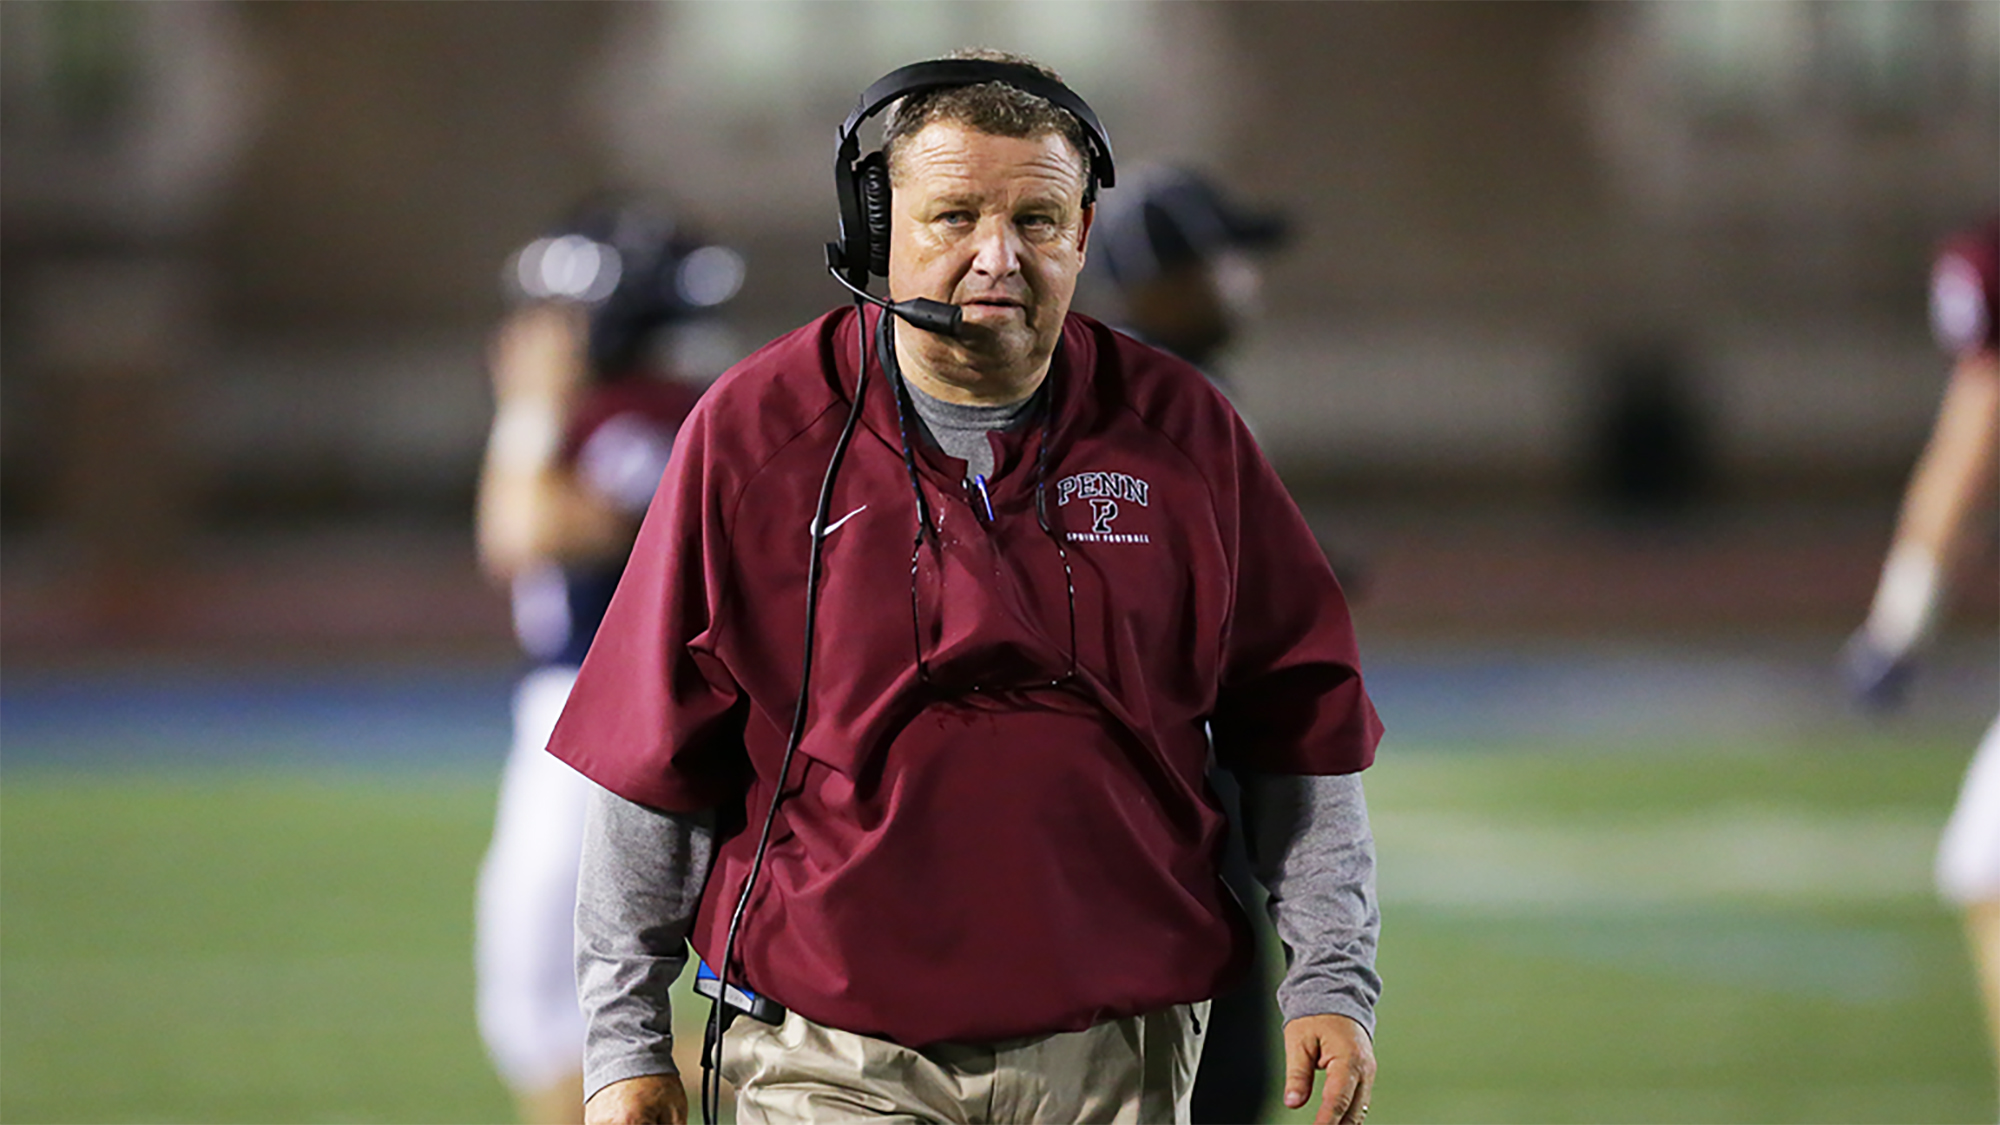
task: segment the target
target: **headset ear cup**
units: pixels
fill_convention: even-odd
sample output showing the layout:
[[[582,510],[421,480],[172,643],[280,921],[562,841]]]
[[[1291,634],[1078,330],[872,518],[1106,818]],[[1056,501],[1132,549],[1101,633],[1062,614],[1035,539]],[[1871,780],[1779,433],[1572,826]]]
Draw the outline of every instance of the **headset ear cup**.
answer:
[[[857,180],[865,229],[867,262],[870,272],[878,276],[887,277],[891,195],[890,184],[885,158],[880,151],[866,157],[857,167]]]

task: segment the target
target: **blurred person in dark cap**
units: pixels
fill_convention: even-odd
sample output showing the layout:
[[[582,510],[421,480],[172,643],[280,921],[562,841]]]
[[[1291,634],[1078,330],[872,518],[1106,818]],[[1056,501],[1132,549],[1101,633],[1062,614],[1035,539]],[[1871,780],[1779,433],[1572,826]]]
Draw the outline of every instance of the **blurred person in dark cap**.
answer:
[[[1292,243],[1294,226],[1281,210],[1242,202],[1203,173],[1175,165],[1142,168],[1102,200],[1085,279],[1090,287],[1078,305],[1142,341],[1175,354],[1201,369],[1241,410],[1237,389],[1224,366],[1227,351],[1258,317],[1263,280],[1262,259]],[[1366,596],[1369,571],[1362,555],[1339,549],[1330,560],[1351,601]]]
[[[496,334],[490,358],[496,409],[479,483],[476,533],[482,566],[510,589],[517,636],[532,665],[514,693],[514,740],[502,781],[494,833],[479,875],[476,946],[478,1023],[490,1055],[527,1123],[581,1121],[584,1026],[575,989],[573,945],[576,886],[588,781],[543,751],[616,586],[681,424],[704,388],[665,354],[666,338],[728,300],[741,284],[743,262],[734,251],[692,238],[663,211],[609,196],[589,203],[511,256],[502,279],[513,305]]]
[[[1898,522],[1868,616],[1843,653],[1850,688],[1864,704],[1877,708],[1900,706],[1920,655],[1933,638],[1951,580],[1983,536],[1992,534],[1995,475],[2000,463],[2000,216],[1946,240],[1934,260],[1930,304],[1934,336],[1954,360],[1931,436],[1905,490]],[[1983,736],[1939,845],[1935,877],[1940,893],[1964,912],[1995,1046],[2000,1049],[2000,719]]]
[[[1287,244],[1292,226],[1280,212],[1244,205],[1203,174],[1180,166],[1143,169],[1104,198],[1093,239],[1091,271],[1110,291],[1113,308],[1104,310],[1110,320],[1147,343],[1166,349],[1217,377],[1214,364],[1253,313],[1262,279],[1255,256]]]
[[[1288,243],[1292,226],[1282,213],[1245,204],[1200,172],[1185,167],[1155,166],[1137,170],[1101,201],[1089,269],[1105,302],[1104,317],[1129,334],[1173,353],[1200,368],[1228,394],[1232,389],[1216,364],[1253,315],[1262,279],[1257,258]],[[1264,951],[1270,943],[1264,912],[1254,908],[1261,898],[1239,829],[1232,829],[1222,867],[1226,883],[1247,906],[1258,932],[1256,964],[1245,983],[1215,998],[1210,1015],[1210,1032],[1198,1070],[1191,1105],[1192,1122],[1218,1125],[1263,1120],[1275,1066],[1268,1030],[1281,1020],[1266,980]],[[1240,792],[1232,774],[1218,768],[1210,778],[1236,826],[1241,825]],[[1337,567],[1344,585],[1352,586],[1347,571]]]

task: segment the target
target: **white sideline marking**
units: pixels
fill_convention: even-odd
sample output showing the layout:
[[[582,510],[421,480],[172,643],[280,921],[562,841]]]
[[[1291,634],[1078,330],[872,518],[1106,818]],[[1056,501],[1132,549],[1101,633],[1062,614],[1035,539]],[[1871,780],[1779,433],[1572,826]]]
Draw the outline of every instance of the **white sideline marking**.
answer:
[[[1632,905],[1719,899],[1801,901],[1878,901],[1932,896],[1931,859],[1941,825],[1928,818],[1887,813],[1834,817],[1748,804],[1693,816],[1618,824],[1539,826],[1441,813],[1382,810],[1371,813],[1380,865],[1379,887],[1383,902],[1441,906]]]

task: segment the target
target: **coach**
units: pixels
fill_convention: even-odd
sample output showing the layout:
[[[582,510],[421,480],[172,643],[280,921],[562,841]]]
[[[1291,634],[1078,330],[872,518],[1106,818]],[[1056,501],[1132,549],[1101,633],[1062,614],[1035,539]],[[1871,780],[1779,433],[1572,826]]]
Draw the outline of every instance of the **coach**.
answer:
[[[1204,778],[1209,755],[1244,781],[1246,830],[1289,961],[1282,987],[1288,1106],[1305,1104],[1317,1069],[1328,1072],[1318,1120],[1360,1122],[1373,1080],[1374,858],[1359,781],[1382,730],[1362,685],[1346,603],[1302,517],[1229,404],[1191,366],[1069,311],[1099,188],[1113,183],[1110,143],[1086,105],[1045,69],[1013,56],[980,52],[899,70],[876,85],[842,131],[843,238],[830,259],[850,288],[886,275],[895,315],[870,295],[765,346],[713,386],[684,426],[614,602],[582,670],[550,750],[600,785],[587,826],[578,914],[578,979],[589,1027],[585,1078],[590,1121],[685,1121],[666,995],[692,944],[707,966],[772,1006],[730,1025],[719,1053],[742,1120],[1184,1121],[1209,998],[1234,983],[1251,957],[1246,919],[1216,873],[1225,821]],[[883,152],[848,164],[857,122],[886,106]]]

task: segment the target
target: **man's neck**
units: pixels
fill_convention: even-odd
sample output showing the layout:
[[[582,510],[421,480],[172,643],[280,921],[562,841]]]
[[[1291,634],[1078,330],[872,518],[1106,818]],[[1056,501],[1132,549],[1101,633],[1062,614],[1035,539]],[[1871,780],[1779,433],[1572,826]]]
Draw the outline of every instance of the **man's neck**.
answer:
[[[1027,372],[984,372],[968,365],[953,365],[948,371],[937,350],[927,348],[911,337],[921,335],[921,329],[905,330],[898,324],[894,333],[896,357],[904,377],[933,398],[949,403],[968,406],[1002,406],[1021,402],[1032,396],[1048,375],[1051,358],[1043,358],[1038,366]]]

